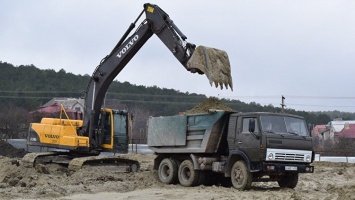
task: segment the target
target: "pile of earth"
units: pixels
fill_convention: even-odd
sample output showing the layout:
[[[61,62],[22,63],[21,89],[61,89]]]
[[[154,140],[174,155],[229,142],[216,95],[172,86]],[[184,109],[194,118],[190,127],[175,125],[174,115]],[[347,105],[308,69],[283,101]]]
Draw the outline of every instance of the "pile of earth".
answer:
[[[197,105],[193,108],[184,112],[184,114],[191,114],[204,113],[209,112],[210,109],[221,110],[232,112],[237,112],[237,111],[232,109],[229,107],[222,101],[216,98],[210,97],[212,98],[209,98]]]
[[[0,199],[55,199],[66,196],[79,193],[88,193],[88,194],[104,192],[127,192],[136,190],[140,190],[151,187],[160,187],[164,185],[156,180],[152,171],[153,161],[156,155],[149,155],[129,154],[121,157],[138,160],[141,166],[139,173],[124,173],[115,171],[111,166],[85,166],[81,169],[77,171],[71,171],[65,166],[54,164],[37,164],[35,168],[20,160],[19,165],[12,164],[13,158],[0,156]]]
[[[23,149],[18,149],[14,147],[10,144],[0,139],[0,156],[4,156],[12,158],[22,158],[27,152]]]

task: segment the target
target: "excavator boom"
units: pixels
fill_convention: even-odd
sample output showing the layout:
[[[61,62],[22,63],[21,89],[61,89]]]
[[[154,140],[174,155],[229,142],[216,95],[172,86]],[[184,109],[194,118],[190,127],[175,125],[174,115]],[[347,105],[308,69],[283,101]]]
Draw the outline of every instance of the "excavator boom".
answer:
[[[214,83],[216,87],[219,86],[223,89],[223,86],[233,88],[232,81],[230,63],[226,52],[218,49],[201,46],[198,47],[194,44],[187,42],[187,37],[178,28],[170,18],[169,15],[156,5],[147,3],[135,22],[131,24],[129,28],[108,56],[104,58],[94,72],[86,91],[84,115],[84,125],[82,130],[82,134],[90,138],[90,144],[94,146],[99,146],[98,141],[93,138],[94,133],[98,124],[101,106],[102,106],[106,91],[114,79],[139,50],[154,33],[165,45],[182,65],[189,71],[193,73],[205,74],[209,80],[210,84]],[[136,23],[143,14],[144,12],[146,17],[133,34],[127,37],[134,28]]]

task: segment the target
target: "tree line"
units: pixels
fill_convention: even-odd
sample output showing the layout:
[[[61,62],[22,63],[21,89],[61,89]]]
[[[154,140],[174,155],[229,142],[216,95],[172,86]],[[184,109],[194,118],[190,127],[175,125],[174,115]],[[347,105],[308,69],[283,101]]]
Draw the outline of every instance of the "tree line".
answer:
[[[90,79],[90,75],[75,75],[62,69],[57,72],[52,69],[39,69],[33,65],[25,65],[15,66],[9,63],[0,61],[1,76],[0,81],[0,126],[2,133],[10,130],[14,123],[26,122],[28,112],[39,108],[39,107],[55,97],[60,97],[83,98],[85,90]],[[114,99],[136,113],[135,119],[139,121],[140,126],[145,126],[146,120],[149,116],[161,116],[174,115],[192,108],[208,98],[205,95],[178,91],[173,89],[136,85],[125,82],[114,81],[109,88],[105,99]],[[355,119],[355,113],[345,113],[337,111],[321,112],[314,112],[298,111],[291,109],[286,109],[285,112],[302,116],[306,119],[307,123],[314,124],[325,124],[332,120],[334,116],[349,119]],[[275,107],[271,105],[263,106],[255,102],[247,103],[238,100],[220,99],[224,103],[234,110],[242,112],[281,112],[281,108]],[[16,113],[20,112],[25,117],[19,118],[17,114],[11,114],[9,108]],[[142,135],[142,127],[135,131]],[[19,131],[12,128],[13,132]],[[17,134],[12,137],[19,137]]]

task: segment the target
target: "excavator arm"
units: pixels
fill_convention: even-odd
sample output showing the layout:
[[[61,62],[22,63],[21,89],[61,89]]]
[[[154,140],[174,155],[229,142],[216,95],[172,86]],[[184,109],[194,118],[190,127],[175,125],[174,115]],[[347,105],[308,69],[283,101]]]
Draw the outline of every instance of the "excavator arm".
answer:
[[[109,55],[106,56],[97,67],[93,74],[86,90],[83,126],[80,131],[80,135],[89,136],[91,147],[98,147],[100,144],[99,139],[94,137],[95,133],[98,129],[100,118],[100,114],[106,92],[114,79],[153,34],[157,35],[160,39],[184,67],[189,71],[193,73],[206,74],[211,84],[214,82],[216,86],[220,85],[222,89],[224,84],[228,89],[228,84],[232,89],[232,81],[230,73],[230,66],[227,54],[223,51],[216,49],[201,46],[196,48],[196,45],[186,42],[187,37],[181,32],[170,18],[169,15],[156,5],[150,4],[144,4],[144,9],[135,21],[128,29]],[[137,22],[144,12],[147,17],[130,36],[128,36],[135,27]],[[193,55],[196,50],[197,55]]]

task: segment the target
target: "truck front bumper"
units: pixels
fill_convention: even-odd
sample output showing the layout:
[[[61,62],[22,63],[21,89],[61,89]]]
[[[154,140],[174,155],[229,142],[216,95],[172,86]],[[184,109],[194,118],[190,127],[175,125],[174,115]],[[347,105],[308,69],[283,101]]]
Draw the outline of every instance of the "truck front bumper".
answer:
[[[268,163],[263,163],[263,171],[268,172],[272,172],[291,173],[313,173],[314,171],[314,166],[312,166],[308,164],[297,164],[291,163],[293,164],[287,163],[278,163],[266,162]]]

